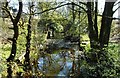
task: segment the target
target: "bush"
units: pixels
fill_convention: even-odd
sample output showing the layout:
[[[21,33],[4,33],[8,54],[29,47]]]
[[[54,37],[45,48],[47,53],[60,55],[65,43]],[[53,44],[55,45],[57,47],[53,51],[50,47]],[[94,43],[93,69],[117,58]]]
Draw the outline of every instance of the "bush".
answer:
[[[119,71],[120,73],[120,67],[119,52],[120,54],[119,49],[119,47],[120,45],[114,44],[110,44],[110,46],[107,46],[109,47],[103,50],[94,49],[90,49],[89,51],[85,53],[85,59],[83,59],[84,63],[83,61],[81,67],[81,72],[80,76],[83,78],[99,78],[97,77],[102,78],[119,78],[120,76]]]

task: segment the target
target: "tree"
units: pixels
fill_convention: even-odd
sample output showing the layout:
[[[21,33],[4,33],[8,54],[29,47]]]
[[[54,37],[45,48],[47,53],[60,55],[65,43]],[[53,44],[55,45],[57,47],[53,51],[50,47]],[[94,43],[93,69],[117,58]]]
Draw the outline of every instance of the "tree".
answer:
[[[13,28],[9,28],[12,29],[14,32],[13,38],[10,38],[8,39],[12,41],[12,46],[11,53],[8,59],[7,58],[7,62],[13,61],[16,54],[17,45],[16,47],[17,43],[18,35],[19,35],[18,28],[18,23],[20,19],[22,12],[22,7],[23,5],[21,0],[19,0],[19,9],[17,14],[15,18],[14,19],[10,12],[7,8],[7,7],[4,8],[7,12],[8,13],[12,23],[13,23]],[[8,2],[5,4],[8,5]]]
[[[92,6],[95,6],[91,4],[93,4],[92,0],[91,2],[87,2],[87,6],[88,10],[87,12],[88,20],[88,28],[90,41],[91,48],[95,48],[96,43],[97,45],[98,39],[98,35],[97,22],[97,14],[96,16],[97,10],[97,2],[96,2],[95,15],[95,19],[93,23],[93,11],[94,7]]]
[[[7,38],[12,41],[12,46],[11,53],[9,57],[8,59],[7,57],[7,62],[13,62],[16,55],[17,43],[18,36],[19,34],[18,27],[18,23],[20,19],[22,13],[22,9],[23,5],[22,0],[18,0],[19,4],[19,9],[17,14],[15,18],[14,18],[8,9],[8,2],[6,2],[6,6],[3,8],[8,14],[10,18],[12,23],[13,23],[13,28],[9,28],[12,29],[14,31],[13,36],[13,38]],[[12,73],[11,66],[12,65],[8,64],[8,68],[7,73],[8,71],[8,77],[12,78],[10,77],[12,77]]]
[[[114,0],[114,2],[105,2],[105,6],[104,11],[102,15],[102,21],[101,26],[99,40],[101,49],[102,48],[106,45],[107,46],[108,46],[109,38],[110,37],[111,25],[113,19],[112,18],[114,12],[113,11],[114,3],[118,0]]]
[[[33,10],[33,6],[34,6],[33,2],[30,3],[29,1],[29,7],[28,7],[30,14],[28,21],[27,30],[27,34],[26,38],[27,42],[26,43],[26,54],[24,55],[25,59],[24,63],[25,65],[25,71],[30,70],[31,70],[30,59],[30,50],[31,42],[30,44],[31,40],[31,36],[32,32],[31,30],[32,18],[33,14],[32,16],[33,11],[31,10]]]
[[[94,9],[94,8],[92,4],[94,3],[94,2],[90,1],[92,2],[87,2],[87,6],[88,12],[87,10],[88,20],[88,25],[89,35],[91,48],[105,48],[103,47],[108,46],[109,39],[111,27],[111,25],[113,18],[112,20],[113,12],[114,3],[117,1],[115,0],[112,2],[107,2],[107,0],[105,2],[104,12],[103,10],[101,25],[100,34],[98,37],[99,32],[98,34],[98,28],[97,23],[98,25],[97,20],[97,2],[95,2],[95,12]],[[93,22],[93,17],[92,17],[95,13],[95,18]]]

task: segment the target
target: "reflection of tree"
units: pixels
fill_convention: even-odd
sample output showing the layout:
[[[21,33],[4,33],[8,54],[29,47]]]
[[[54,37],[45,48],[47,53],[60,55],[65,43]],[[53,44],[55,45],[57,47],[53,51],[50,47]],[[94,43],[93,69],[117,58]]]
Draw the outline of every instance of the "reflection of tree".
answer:
[[[69,74],[68,73],[69,71],[70,73],[69,69],[66,69],[69,67],[66,68],[67,63],[66,65],[67,61],[66,58],[70,56],[67,55],[67,49],[66,51],[60,50],[59,51],[57,54],[44,54],[44,56],[41,56],[39,60],[40,63],[38,64],[40,71],[44,73],[45,76],[56,76],[62,71],[68,71],[64,73],[66,73],[65,75]]]

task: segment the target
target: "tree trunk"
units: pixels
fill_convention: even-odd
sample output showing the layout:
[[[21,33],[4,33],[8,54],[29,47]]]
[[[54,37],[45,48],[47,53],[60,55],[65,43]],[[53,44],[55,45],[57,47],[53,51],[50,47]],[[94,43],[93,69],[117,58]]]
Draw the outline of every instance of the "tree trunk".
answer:
[[[13,61],[16,55],[17,44],[18,34],[18,26],[16,24],[12,24],[14,25],[13,31],[14,29],[14,35],[12,39],[11,38],[12,42],[12,46],[11,53],[8,59],[7,60],[8,62]]]
[[[98,41],[98,30],[97,21],[97,17],[98,11],[97,13],[98,7],[98,0],[96,0],[95,5],[95,14],[94,25],[96,37],[96,41]]]
[[[100,32],[100,34],[98,38],[98,33],[97,18],[97,0],[95,3],[95,18],[93,23],[93,18],[92,17],[94,10],[93,12],[93,8],[92,5],[93,7],[92,3],[94,2],[87,2],[87,6],[88,10],[87,12],[88,20],[88,27],[90,42],[91,48],[100,48],[98,47],[103,48],[106,46],[108,46],[109,39],[111,27],[113,13],[113,9],[114,3],[117,1],[115,0],[112,2],[107,2],[107,0],[106,0],[105,5],[104,11],[102,15],[101,27]]]
[[[16,55],[17,44],[18,34],[19,36],[18,32],[19,34],[18,29],[18,25],[17,25],[21,16],[22,12],[22,6],[23,6],[22,2],[19,2],[19,10],[16,17],[15,18],[14,20],[10,13],[11,12],[7,11],[10,17],[13,24],[13,28],[14,34],[12,39],[8,38],[11,40],[12,40],[12,46],[11,53],[8,59],[7,58],[7,62],[13,61]]]
[[[26,38],[27,41],[26,46],[26,53],[24,57],[25,57],[25,62],[24,60],[25,68],[26,72],[27,70],[31,70],[30,59],[30,55],[29,57],[30,52],[30,48],[31,42],[30,44],[31,38],[31,31],[32,33],[31,28],[31,23],[32,15],[29,16],[29,17],[27,30],[28,32]],[[32,14],[32,10],[33,2],[32,5],[29,3],[30,7],[29,5],[30,9],[29,7],[30,13],[31,14]]]
[[[112,20],[113,12],[113,7],[115,2],[105,2],[105,6],[104,11],[102,15],[102,21],[101,26],[99,40],[101,49],[102,48],[105,48],[103,47],[108,46],[109,39],[111,27]]]
[[[18,26],[19,25],[17,25],[21,16],[22,12],[22,8],[23,6],[22,1],[18,0],[19,2],[19,10],[16,17],[14,19],[10,12],[7,8],[7,6],[5,6],[5,9],[8,14],[9,15],[11,20],[13,24],[13,28],[12,28],[14,32],[13,38],[9,38],[12,42],[12,47],[10,56],[6,59],[8,63],[7,66],[8,66],[7,71],[8,75],[7,76],[8,78],[12,78],[12,71],[13,73],[12,69],[11,62],[13,62],[16,55],[17,43],[18,36],[19,34],[18,29],[19,31]],[[6,2],[6,5],[8,5],[8,2]]]
[[[87,6],[88,10],[87,12],[88,20],[88,28],[89,32],[90,44],[91,48],[96,48],[96,44],[98,40],[98,32],[97,34],[98,30],[96,29],[97,28],[96,25],[97,27],[96,23],[94,26],[93,21],[93,17],[92,19],[93,12],[92,14],[93,10],[92,5],[93,2],[87,2]],[[97,19],[97,18],[96,17],[96,19]],[[95,27],[95,28],[94,28],[94,27]]]

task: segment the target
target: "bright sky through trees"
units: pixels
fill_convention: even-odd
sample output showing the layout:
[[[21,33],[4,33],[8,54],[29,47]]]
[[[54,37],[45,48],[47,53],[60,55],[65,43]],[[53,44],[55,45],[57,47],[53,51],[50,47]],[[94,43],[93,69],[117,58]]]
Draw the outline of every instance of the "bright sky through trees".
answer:
[[[99,10],[99,12],[101,14],[103,11],[104,9],[105,0],[98,0],[98,10]],[[11,6],[14,7],[18,9],[18,3],[17,3],[17,0],[10,0],[10,4]],[[26,4],[27,4],[28,1],[30,1],[30,0],[22,0],[24,4],[24,9],[23,10],[25,12],[27,11],[27,7],[26,6],[27,6]],[[114,13],[113,17],[118,17],[118,10]],[[114,7],[114,10],[119,6],[117,5]],[[36,2],[38,1],[41,1],[41,0],[37,0]],[[54,1],[59,1],[59,0],[54,0]],[[117,0],[118,3],[120,0]],[[42,0],[43,2],[44,0]],[[46,2],[47,0],[45,0]],[[61,0],[60,0],[61,1]]]

